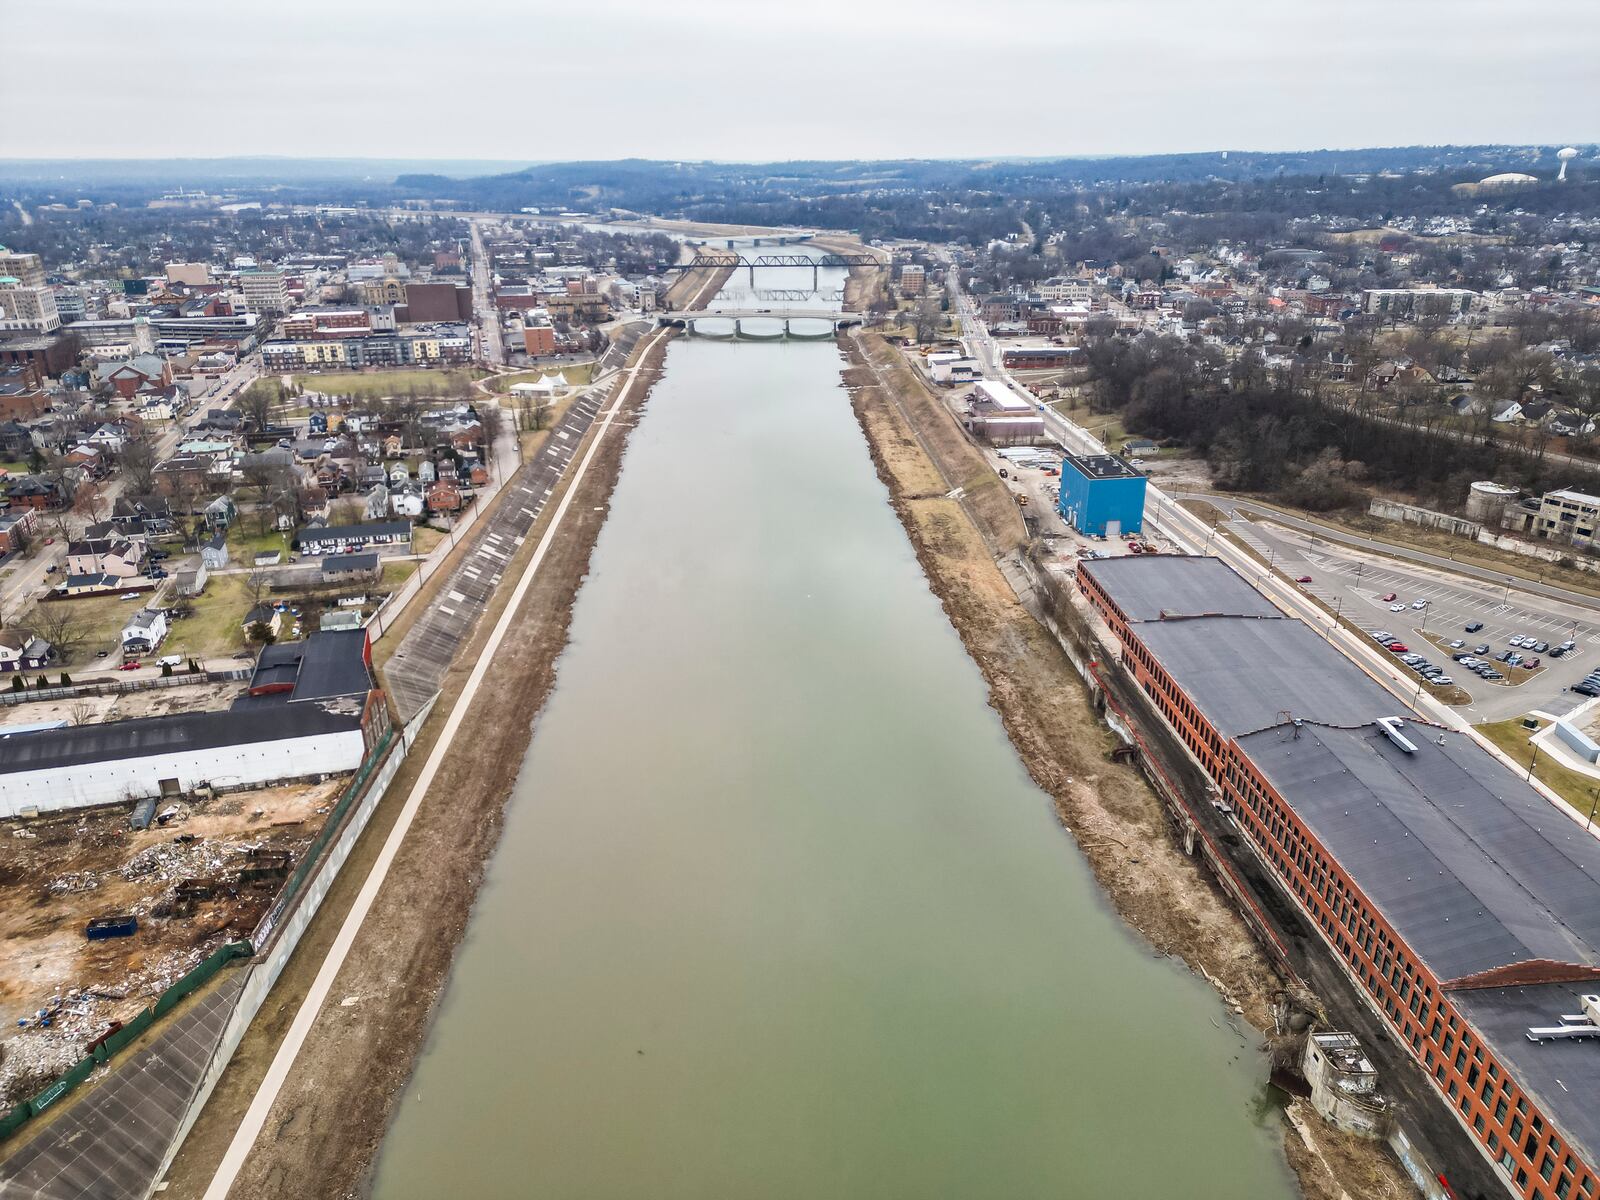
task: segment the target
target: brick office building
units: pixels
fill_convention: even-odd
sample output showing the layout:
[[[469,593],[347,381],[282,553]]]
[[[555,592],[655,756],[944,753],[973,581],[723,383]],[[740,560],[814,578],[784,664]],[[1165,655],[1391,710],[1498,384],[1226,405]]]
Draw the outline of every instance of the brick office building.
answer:
[[[1211,778],[1216,802],[1395,1038],[1421,1067],[1477,1149],[1499,1168],[1508,1193],[1529,1200],[1591,1200],[1600,1186],[1600,845],[1581,827],[1466,735],[1428,724],[1305,624],[1283,616],[1241,578],[1215,559],[1158,556],[1087,561],[1077,568],[1080,588],[1120,642],[1120,660]]]

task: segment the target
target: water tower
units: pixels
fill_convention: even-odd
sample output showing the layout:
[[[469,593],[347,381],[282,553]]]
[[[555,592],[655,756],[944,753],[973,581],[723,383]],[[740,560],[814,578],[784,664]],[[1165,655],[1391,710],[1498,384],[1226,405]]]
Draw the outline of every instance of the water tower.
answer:
[[[1572,147],[1567,147],[1558,151],[1557,157],[1560,162],[1560,168],[1557,177],[1558,181],[1565,181],[1568,162],[1578,156],[1578,151]]]

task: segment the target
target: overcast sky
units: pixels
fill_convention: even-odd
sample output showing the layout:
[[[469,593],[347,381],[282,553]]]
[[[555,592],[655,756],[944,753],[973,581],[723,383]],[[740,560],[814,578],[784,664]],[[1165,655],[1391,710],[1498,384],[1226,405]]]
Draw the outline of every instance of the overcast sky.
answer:
[[[752,159],[1057,155],[1488,142],[1600,141],[1600,0],[789,0],[237,0],[1,0],[8,69],[0,72],[0,157],[157,157],[262,154],[551,160],[624,157]]]

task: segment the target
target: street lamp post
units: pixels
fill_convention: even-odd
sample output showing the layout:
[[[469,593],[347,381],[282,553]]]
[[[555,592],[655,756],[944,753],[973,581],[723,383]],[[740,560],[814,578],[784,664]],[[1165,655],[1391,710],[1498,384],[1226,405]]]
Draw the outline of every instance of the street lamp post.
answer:
[[[1590,831],[1596,812],[1597,808],[1600,808],[1600,790],[1591,787],[1592,804],[1586,822],[1585,828],[1586,832]]]

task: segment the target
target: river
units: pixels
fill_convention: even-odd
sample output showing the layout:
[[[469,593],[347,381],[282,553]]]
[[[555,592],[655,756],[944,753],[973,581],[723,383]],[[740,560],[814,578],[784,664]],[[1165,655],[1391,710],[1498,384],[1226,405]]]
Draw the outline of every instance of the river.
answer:
[[[557,684],[523,764],[503,834],[427,1043],[382,1150],[373,1190],[380,1200],[446,1196],[597,1200],[775,1200],[779,1198],[1288,1197],[1294,1194],[1265,1092],[1266,1062],[1207,986],[1136,939],[1113,913],[987,704],[985,684],[931,592],[875,473],[840,380],[841,356],[830,343],[733,344],[679,339],[633,438],[573,621]],[[506,720],[533,718],[507,695]]]

